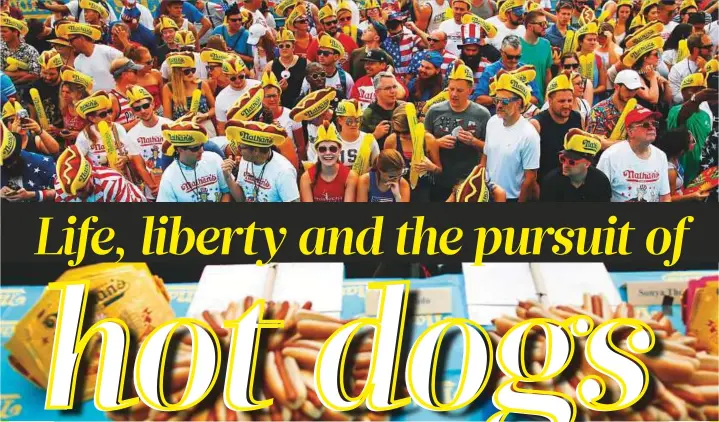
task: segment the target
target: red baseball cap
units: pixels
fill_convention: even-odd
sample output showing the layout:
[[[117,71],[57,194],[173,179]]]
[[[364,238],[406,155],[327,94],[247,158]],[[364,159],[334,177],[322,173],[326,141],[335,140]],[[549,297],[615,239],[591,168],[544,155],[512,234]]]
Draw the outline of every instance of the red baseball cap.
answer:
[[[625,119],[625,126],[629,126],[635,123],[643,121],[650,118],[658,119],[662,117],[662,114],[658,112],[654,112],[646,108],[640,107],[636,107],[628,113]]]

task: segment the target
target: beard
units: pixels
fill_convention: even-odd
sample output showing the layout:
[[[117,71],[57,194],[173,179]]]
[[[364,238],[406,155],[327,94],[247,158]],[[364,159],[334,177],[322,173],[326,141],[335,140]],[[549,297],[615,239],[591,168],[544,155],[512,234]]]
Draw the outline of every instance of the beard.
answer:
[[[471,56],[467,56],[463,51],[460,56],[460,58],[464,63],[466,65],[471,69],[474,71],[477,70],[478,67],[481,61],[481,55],[479,52],[477,55]]]

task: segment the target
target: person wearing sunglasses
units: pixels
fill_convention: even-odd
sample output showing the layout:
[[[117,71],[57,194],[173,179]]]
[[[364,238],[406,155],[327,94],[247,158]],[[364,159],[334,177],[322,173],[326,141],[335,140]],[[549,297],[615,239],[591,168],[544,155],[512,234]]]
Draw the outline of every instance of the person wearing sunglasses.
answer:
[[[685,77],[698,72],[702,69],[707,61],[711,60],[711,55],[714,47],[709,35],[701,33],[696,33],[689,36],[687,42],[687,46],[689,50],[689,57],[677,62],[671,69],[669,73],[668,78],[673,96],[673,100],[674,104],[679,104],[683,101],[681,93],[681,83]]]
[[[16,133],[22,150],[34,153],[46,155],[54,155],[58,153],[60,149],[59,143],[45,130],[40,125],[37,121],[30,118],[28,113],[17,100],[13,100],[4,104],[2,108],[2,121]]]
[[[480,104],[488,108],[490,112],[494,112],[494,105],[492,97],[489,94],[489,89],[490,79],[498,74],[500,70],[509,71],[516,70],[526,64],[521,60],[522,54],[522,43],[520,38],[516,35],[508,35],[503,40],[501,46],[501,58],[484,69],[478,82],[475,86],[471,98]],[[532,104],[538,104],[538,100],[536,96],[539,90],[536,80],[532,80],[529,84],[532,92],[531,100]],[[498,35],[493,38],[494,40],[500,36]]]
[[[263,103],[264,108],[263,112],[271,116],[271,121],[285,129],[288,138],[290,142],[294,147],[296,151],[305,151],[306,145],[302,124],[290,118],[290,109],[284,106],[281,100],[281,95],[283,91],[280,83],[272,72],[269,70],[262,75],[262,89],[264,90]]]
[[[164,171],[161,179],[157,198],[157,202],[230,202],[232,198],[230,193],[232,189],[228,186],[233,174],[224,171],[222,158],[213,152],[204,152],[204,146],[208,140],[207,134],[194,118],[188,115],[161,127],[164,140],[163,150],[165,154],[173,158],[172,162]]]
[[[370,163],[379,154],[380,150],[379,145],[373,135],[360,130],[362,119],[362,111],[360,103],[356,100],[342,100],[336,108],[336,121],[339,128],[338,138],[342,145],[340,156],[340,162],[348,168],[352,168],[357,160],[363,152],[362,145],[368,141],[371,145],[369,152],[366,157],[361,157],[363,162]],[[308,150],[308,159],[313,162],[317,154],[316,148],[310,147]],[[369,135],[372,140],[367,140]],[[361,170],[357,169],[359,175]]]
[[[406,22],[407,17],[404,12],[395,12],[390,14],[387,20],[388,36],[381,44],[382,48],[391,56],[395,66],[394,72],[401,81],[407,82],[409,78],[409,68],[413,54],[428,47],[427,39],[428,35],[422,31],[412,22]]]
[[[652,145],[657,136],[658,119],[662,118],[662,114],[640,107],[636,107],[627,114],[625,120],[627,140],[618,142],[606,149],[600,158],[597,168],[603,172],[609,180],[612,191],[611,202],[671,202],[671,194],[668,171],[668,160],[666,154],[656,146]]]
[[[566,52],[561,55],[558,68],[558,74],[568,72],[572,73],[573,77],[572,81],[575,87],[575,92],[578,97],[577,100],[582,99],[585,104],[586,102],[586,110],[577,108],[583,104],[578,104],[575,110],[578,110],[583,116],[583,120],[586,122],[593,99],[593,85],[591,81],[583,77],[579,74],[579,62],[577,52]]]
[[[315,163],[310,162],[310,166],[300,179],[300,194],[302,202],[355,202],[356,190],[358,175],[351,168],[342,164],[340,160],[343,142],[339,140],[335,126],[326,121],[318,129],[318,136],[312,148],[316,153],[316,159]]]
[[[156,196],[163,170],[161,162],[162,156],[162,146],[164,139],[162,133],[162,125],[171,124],[171,120],[156,114],[152,95],[144,87],[137,85],[129,86],[126,93],[129,104],[137,119],[138,123],[128,131],[128,137],[136,141],[140,148],[140,154],[155,184],[145,186],[145,196],[152,201]]]
[[[136,140],[129,137],[123,126],[112,121],[112,103],[108,94],[103,91],[96,91],[94,94],[80,101],[76,105],[77,114],[86,120],[88,124],[83,131],[79,133],[75,144],[93,165],[112,167],[122,174],[130,182],[137,185],[144,183],[148,186],[154,186],[155,182],[149,173],[140,154],[140,148]],[[116,152],[113,156],[108,157],[106,144],[108,135],[115,148]],[[102,121],[108,128],[107,135],[100,131]]]
[[[277,44],[279,51],[279,56],[269,62],[265,70],[270,70],[279,82],[282,90],[281,103],[285,108],[292,108],[296,105],[301,90],[302,84],[306,76],[307,64],[307,58],[295,54],[295,48],[296,40],[294,35],[290,30],[283,29],[278,32]]]
[[[56,29],[60,35],[67,36],[70,43],[77,53],[74,62],[74,66],[76,70],[92,78],[94,82],[93,85],[95,90],[104,90],[108,91],[113,89],[115,82],[113,77],[109,70],[112,61],[123,56],[123,53],[112,47],[101,44],[94,44],[101,38],[101,32],[99,28],[85,24],[80,24],[72,22],[68,22]]]
[[[358,178],[356,202],[371,202],[375,203],[380,202],[409,202],[411,191],[409,184],[402,176],[404,169],[404,163],[402,155],[397,150],[391,149],[385,149],[373,160],[372,169]]]
[[[516,35],[520,39],[524,37],[526,30],[525,26],[523,25],[525,12],[523,0],[508,0],[503,3],[498,12],[498,15],[501,21],[496,25],[497,33],[494,37],[487,41],[497,49],[501,51],[505,37],[512,35]]]
[[[231,83],[218,94],[215,106],[217,121],[217,130],[220,135],[224,134],[224,127],[228,119],[227,112],[237,99],[253,87],[260,85],[260,81],[248,78],[249,72],[243,61],[234,55],[223,62],[222,67],[222,71]]]
[[[201,94],[196,115],[197,121],[203,125],[209,136],[214,137],[216,133],[212,122],[215,112],[215,98],[207,82],[200,80],[195,76],[196,70],[196,62],[194,54],[189,52],[171,53],[166,60],[171,70],[170,82],[164,85],[162,94],[163,102],[163,112],[165,117],[176,120],[191,111],[193,94],[195,90],[200,90]]]
[[[387,56],[383,50],[376,49],[367,51],[363,59],[365,71],[365,75],[358,79],[355,83],[349,95],[349,99],[354,99],[359,101],[363,109],[367,107],[376,100],[376,94],[373,82],[374,76],[381,72],[386,71],[388,67]],[[396,76],[398,84],[397,98],[404,99],[407,91],[400,79]]]
[[[442,31],[446,36],[447,41],[446,48],[448,51],[456,56],[460,56],[460,50],[458,46],[462,41],[461,27],[462,23],[462,18],[465,14],[469,13],[472,6],[471,0],[454,0],[449,3],[452,11],[452,19],[444,20],[439,26],[438,30]]]
[[[599,138],[591,134],[574,128],[563,137],[563,148],[551,158],[560,164],[543,177],[541,185],[540,201],[545,202],[610,202],[612,192],[609,180],[603,172],[592,166],[595,156],[601,148],[601,142]]]
[[[325,86],[335,88],[341,97],[347,99],[354,85],[354,80],[350,74],[338,65],[339,60],[345,56],[345,51],[341,42],[327,34],[323,34],[320,39],[319,45],[316,51],[317,60],[322,67],[325,74]],[[310,74],[308,71],[308,77],[303,84],[300,96],[303,96],[310,91],[310,85],[309,78],[317,76],[317,73]],[[311,51],[312,45],[308,54],[308,58],[312,57]],[[318,84],[320,82],[314,81]]]
[[[155,112],[162,116],[162,88],[164,84],[161,72],[153,67],[154,60],[147,48],[143,46],[138,47],[132,47],[125,52],[127,58],[143,67],[137,71],[137,81],[136,85],[142,86],[153,96]]]
[[[114,60],[111,64],[110,70],[115,79],[116,85],[109,93],[112,103],[113,121],[121,125],[127,130],[133,127],[135,123],[136,117],[125,94],[129,86],[137,84],[137,74],[143,67],[135,63],[126,57],[122,57]]]
[[[376,21],[371,21],[367,28],[362,32],[361,41],[363,46],[356,49],[350,54],[350,73],[356,81],[366,75],[365,64],[364,58],[369,50],[379,50],[387,59],[387,64],[392,67],[393,63],[392,58],[386,51],[381,48],[381,43],[388,37],[388,32],[385,25]]]
[[[547,19],[542,10],[534,10],[527,13],[524,20],[526,29],[524,36],[521,40],[522,48],[522,60],[525,64],[534,66],[536,73],[535,79],[539,92],[535,94],[539,100],[540,105],[544,103],[545,90],[546,86],[552,78],[551,74],[552,58],[552,51],[550,42],[545,38],[547,25],[548,27]]]
[[[207,69],[200,57],[200,53],[195,50],[196,44],[196,40],[192,31],[180,30],[175,32],[175,42],[177,46],[177,51],[174,53],[181,52],[194,56],[194,66],[196,79],[207,80]],[[164,80],[169,81],[170,79],[171,68],[167,59],[168,55],[160,67],[160,71]]]
[[[361,41],[362,31],[355,25],[359,23],[359,10],[353,0],[344,0],[336,1],[336,10],[339,30],[349,36],[358,46],[361,45]],[[354,17],[356,12],[356,24]]]
[[[340,28],[335,10],[330,4],[326,4],[319,12],[320,29],[326,33],[317,39],[316,37],[309,46],[307,50],[307,60],[323,62],[322,56],[337,56],[332,62],[332,66],[338,64],[344,71],[349,72],[349,58],[348,54],[358,48],[357,43],[348,35],[343,32]],[[326,36],[332,38],[334,42],[327,41]],[[333,73],[325,65],[328,74]],[[349,89],[345,91],[345,96],[349,91]]]

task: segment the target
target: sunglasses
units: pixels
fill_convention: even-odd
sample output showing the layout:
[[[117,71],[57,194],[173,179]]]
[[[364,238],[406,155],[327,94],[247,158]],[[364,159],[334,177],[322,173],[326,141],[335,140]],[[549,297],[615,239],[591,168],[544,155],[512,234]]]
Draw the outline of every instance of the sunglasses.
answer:
[[[103,110],[105,111],[98,112],[94,112],[89,114],[89,116],[93,117],[106,118],[110,113],[110,111],[108,110]]]
[[[185,68],[187,69],[183,69],[183,74],[187,76],[194,74],[196,70],[195,68]]]
[[[634,125],[645,129],[655,128],[653,129],[655,129],[659,127],[659,122],[657,121],[650,121],[648,122],[644,122],[640,124]]]
[[[511,98],[500,98],[494,97],[492,100],[495,105],[497,105],[501,104],[504,106],[506,106],[514,102],[519,100],[520,99],[515,97]]]
[[[294,23],[295,24],[307,24],[308,22],[307,20],[303,19],[299,20],[295,20]]]
[[[507,59],[508,60],[520,60],[521,56],[521,54],[515,55],[511,55],[504,52],[503,53]]]
[[[579,64],[577,63],[573,64],[563,64],[563,68],[568,69],[577,69],[579,68]]]
[[[347,17],[339,18],[339,22],[350,22],[352,19],[352,17],[350,16]]]
[[[330,56],[336,53],[333,52],[335,51],[320,50],[316,53],[320,56]]]
[[[310,79],[315,80],[325,79],[327,75],[326,72],[322,71],[322,72],[311,74],[309,75]],[[319,55],[319,52],[318,53]]]
[[[145,103],[145,104],[138,106],[134,106],[132,107],[135,112],[140,112],[140,111],[149,109],[151,105],[151,103]]]
[[[520,16],[524,15],[525,12],[523,7],[517,7],[519,8],[515,8],[511,9],[511,13],[515,15],[516,16]]]
[[[349,117],[345,119],[345,123],[348,125],[359,125],[361,122],[361,118],[355,118]]]
[[[278,45],[279,49],[289,49],[293,47],[292,43],[283,43]]]
[[[543,28],[546,28],[548,25],[549,24],[545,21],[541,21],[543,22],[530,22],[530,24],[538,25],[539,26]]]
[[[712,49],[713,47],[713,45],[711,44],[707,44],[709,45],[703,45],[699,47],[702,49]]]
[[[246,78],[245,74],[237,74],[239,75],[234,75],[230,77],[229,78],[230,81],[233,82],[239,79],[240,80],[242,80]]]
[[[559,155],[559,159],[560,163],[565,164],[565,163],[569,165],[569,166],[573,166],[583,161],[588,161],[585,159],[573,159],[565,156],[564,154],[560,153]]]
[[[317,149],[319,153],[324,154],[322,153],[327,153],[328,151],[331,153],[337,153],[339,150],[340,149],[336,146],[328,146],[330,147],[324,146],[319,146]]]
[[[331,26],[337,24],[338,22],[337,20],[333,20],[331,21],[327,21],[322,24],[326,26]]]
[[[239,22],[243,19],[241,18],[228,18],[228,21],[231,22]]]
[[[193,152],[197,152],[203,149],[203,145],[196,145],[198,146],[189,147],[185,147],[183,148],[187,151]]]
[[[428,36],[427,41],[431,43],[436,42],[440,42],[440,40],[436,38],[429,37]]]

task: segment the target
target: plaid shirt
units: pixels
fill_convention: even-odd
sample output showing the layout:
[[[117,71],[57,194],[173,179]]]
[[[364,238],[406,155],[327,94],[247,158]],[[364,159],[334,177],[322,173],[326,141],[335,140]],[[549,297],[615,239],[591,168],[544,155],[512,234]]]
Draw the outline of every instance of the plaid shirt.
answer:
[[[4,71],[7,65],[6,60],[8,57],[12,57],[29,65],[29,72],[38,75],[40,74],[40,66],[38,61],[39,53],[35,48],[23,41],[21,41],[17,50],[11,51],[8,47],[5,41],[0,40],[0,68]]]
[[[56,202],[147,202],[146,198],[138,187],[125,179],[120,173],[113,169],[93,165],[92,170],[92,174],[93,190],[89,197],[84,200],[76,196],[65,193],[60,182],[55,177]]]

